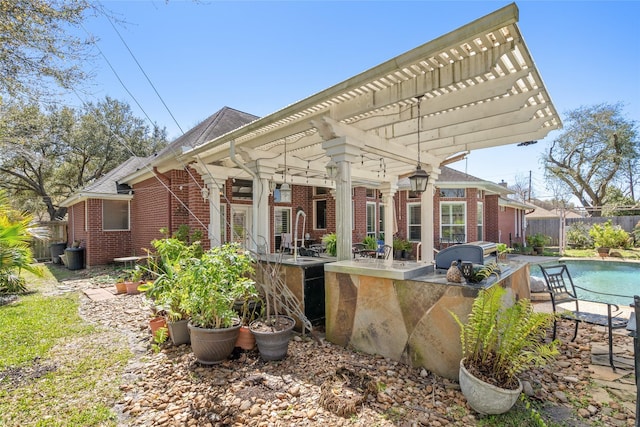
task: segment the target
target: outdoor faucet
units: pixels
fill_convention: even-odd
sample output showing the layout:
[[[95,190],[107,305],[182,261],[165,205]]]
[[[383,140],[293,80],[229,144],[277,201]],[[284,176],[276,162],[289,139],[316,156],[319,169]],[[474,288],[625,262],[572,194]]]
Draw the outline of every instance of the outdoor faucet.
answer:
[[[297,260],[298,250],[297,242],[298,238],[298,223],[300,216],[304,217],[303,221],[303,225],[302,234],[304,236],[306,224],[306,215],[304,211],[300,208],[299,208],[296,214],[296,219],[294,231],[294,248],[293,246],[294,254],[294,262],[298,261]],[[302,240],[302,245],[304,245],[304,240]]]

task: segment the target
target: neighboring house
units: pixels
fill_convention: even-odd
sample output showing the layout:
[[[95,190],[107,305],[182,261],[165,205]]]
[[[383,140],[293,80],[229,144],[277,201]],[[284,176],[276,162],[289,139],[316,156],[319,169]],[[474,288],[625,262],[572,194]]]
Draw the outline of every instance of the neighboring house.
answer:
[[[541,139],[562,124],[518,27],[518,9],[513,3],[445,35],[261,118],[225,107],[174,142],[137,171],[118,178],[117,184],[131,186],[129,242],[123,242],[116,256],[139,255],[165,226],[174,231],[182,224],[207,231],[204,244],[208,246],[228,241],[241,241],[251,250],[271,252],[279,248],[283,233],[290,235],[299,219],[311,241],[319,241],[325,233],[337,232],[337,260],[351,260],[353,242],[384,232],[385,244],[391,244],[395,234],[421,244],[421,259],[425,262],[433,261],[433,251],[443,244],[480,240],[509,242],[522,237],[522,213],[526,208],[506,198],[510,191],[498,185],[455,173],[443,166],[473,150]],[[74,214],[86,210],[86,205],[105,206],[99,198],[71,198],[65,204]],[[101,242],[87,234],[87,265],[105,262],[108,257],[95,254]],[[428,174],[423,194],[406,191],[407,178],[423,177]],[[103,221],[98,210],[81,225],[88,229],[99,228]],[[76,220],[68,236],[81,235]]]

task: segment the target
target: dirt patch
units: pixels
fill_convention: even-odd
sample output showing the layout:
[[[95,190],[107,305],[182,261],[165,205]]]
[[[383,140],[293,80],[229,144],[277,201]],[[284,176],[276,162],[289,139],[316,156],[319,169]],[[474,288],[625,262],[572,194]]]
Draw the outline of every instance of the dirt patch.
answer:
[[[0,372],[0,384],[1,384],[11,390],[29,383],[36,379],[40,378],[48,373],[55,372],[58,368],[57,364],[53,363],[41,364],[40,359],[36,358],[31,366],[10,367]]]

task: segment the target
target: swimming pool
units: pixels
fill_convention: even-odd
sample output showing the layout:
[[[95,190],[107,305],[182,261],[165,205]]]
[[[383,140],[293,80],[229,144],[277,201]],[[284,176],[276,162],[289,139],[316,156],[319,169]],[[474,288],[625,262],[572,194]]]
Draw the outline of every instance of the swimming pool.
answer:
[[[614,303],[623,306],[628,306],[633,303],[633,295],[640,295],[640,263],[633,262],[569,259],[561,261],[568,266],[568,268],[575,285],[591,289],[598,292],[618,295],[616,296],[601,295],[577,289],[578,297],[590,300]],[[542,277],[542,273],[537,264],[531,264],[531,275]],[[558,262],[541,264],[545,266],[559,263]]]

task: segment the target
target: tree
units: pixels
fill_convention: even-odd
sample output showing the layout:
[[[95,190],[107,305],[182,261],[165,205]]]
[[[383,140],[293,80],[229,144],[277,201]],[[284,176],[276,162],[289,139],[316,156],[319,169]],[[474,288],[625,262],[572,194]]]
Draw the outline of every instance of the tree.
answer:
[[[0,0],[0,96],[7,95],[11,98],[19,98],[33,100],[54,95],[56,85],[68,89],[75,86],[86,78],[85,72],[81,70],[81,63],[91,55],[91,38],[84,39],[74,35],[70,30],[79,28],[88,11],[100,11],[99,4],[84,0],[73,1],[69,0]]]
[[[514,192],[515,199],[520,201],[525,202],[535,197],[535,195],[531,186],[529,177],[519,174],[515,176],[515,183],[507,187]]]
[[[579,199],[583,206],[595,216],[601,216],[601,208],[605,201],[608,187],[615,184],[615,175],[627,170],[629,164],[636,162],[640,154],[638,144],[636,122],[625,119],[622,115],[622,104],[602,104],[581,108],[568,112],[563,133],[553,141],[543,160],[547,179],[558,181],[573,195]]]
[[[38,105],[17,103],[6,106],[0,111],[0,187],[5,189],[14,201],[30,201],[31,212],[44,208],[52,220],[64,216],[67,210],[58,207],[58,203],[93,180],[97,179],[132,156],[148,156],[166,145],[166,131],[155,126],[151,131],[140,118],[134,117],[128,104],[107,97],[104,101],[87,105],[80,111],[65,107],[49,106],[44,112]],[[39,207],[35,205],[34,200],[38,200]]]

